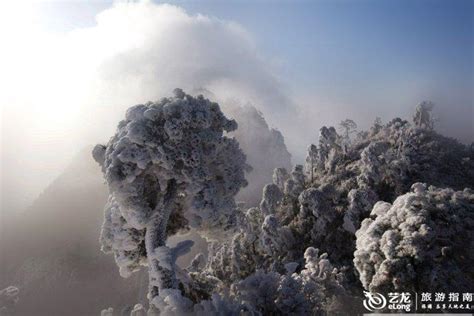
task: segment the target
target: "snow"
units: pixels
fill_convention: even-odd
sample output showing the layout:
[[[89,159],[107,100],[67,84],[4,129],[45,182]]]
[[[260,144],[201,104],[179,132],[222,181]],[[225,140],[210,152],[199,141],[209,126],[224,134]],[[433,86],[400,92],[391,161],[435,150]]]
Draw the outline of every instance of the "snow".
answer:
[[[224,132],[231,132],[237,128],[236,121],[225,118],[218,105],[200,96],[195,97],[185,94],[181,89],[176,89],[172,98],[165,98],[158,102],[135,105],[127,110],[125,119],[119,123],[117,131],[106,145],[97,145],[93,151],[93,157],[100,164],[110,190],[110,198],[106,207],[101,239],[104,252],[113,252],[122,276],[126,277],[144,265],[149,265],[150,283],[150,301],[160,305],[178,302],[176,291],[177,285],[175,267],[176,258],[189,250],[192,245],[188,240],[171,249],[166,246],[166,238],[170,232],[169,227],[173,227],[172,233],[192,226],[209,237],[214,233],[235,222],[235,206],[234,197],[246,183],[244,176],[246,158],[235,139],[224,136]],[[168,289],[173,289],[166,299],[159,294]]]
[[[238,143],[223,136],[225,131],[236,127],[221,114],[202,98],[192,98],[178,91],[174,98],[165,100],[161,108],[151,104],[135,107],[126,115],[129,120],[161,120],[158,133],[145,124],[134,126],[134,143],[122,132],[131,122],[120,123],[118,133],[121,138],[113,139],[102,156],[103,147],[99,147],[93,155],[99,162],[105,157],[103,166],[112,194],[106,220],[114,225],[104,224],[105,250],[132,253],[142,244],[142,223],[153,217],[154,210],[143,206],[143,193],[157,192],[162,209],[171,178],[183,196],[173,195],[169,220],[176,227],[196,226],[209,240],[208,257],[198,254],[187,269],[182,270],[175,264],[176,256],[189,250],[191,243],[185,241],[174,248],[169,248],[162,244],[148,252],[148,258],[158,263],[150,270],[163,271],[172,276],[171,286],[160,286],[159,294],[150,295],[152,308],[169,315],[184,313],[237,315],[244,314],[307,314],[336,313],[344,314],[362,312],[354,309],[364,290],[381,292],[422,289],[431,290],[453,288],[461,292],[474,282],[472,267],[473,241],[474,221],[474,192],[469,188],[474,182],[473,149],[436,133],[431,123],[430,105],[418,105],[413,124],[398,117],[384,124],[377,118],[369,131],[356,131],[356,123],[350,120],[343,121],[343,135],[339,135],[334,127],[321,127],[318,144],[308,146],[308,156],[304,165],[295,165],[290,173],[284,168],[275,168],[272,182],[264,187],[259,206],[245,209],[243,204],[236,205],[232,199],[244,183],[245,159],[238,150]],[[146,226],[147,231],[164,231],[159,222]],[[207,131],[188,135],[189,126]],[[139,261],[133,257],[125,266],[134,268]],[[183,104],[192,104],[197,112],[190,111]],[[168,142],[176,144],[172,149],[164,145]],[[132,228],[139,232],[130,239]],[[160,279],[158,274],[152,280],[152,285]],[[133,220],[136,210],[140,210],[137,220]],[[212,144],[203,151],[201,145]],[[117,172],[116,161],[122,174]]]

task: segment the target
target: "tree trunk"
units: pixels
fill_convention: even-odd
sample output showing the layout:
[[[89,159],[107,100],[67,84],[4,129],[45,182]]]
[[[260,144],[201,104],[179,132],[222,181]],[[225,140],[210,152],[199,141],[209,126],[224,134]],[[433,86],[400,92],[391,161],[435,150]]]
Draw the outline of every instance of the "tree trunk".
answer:
[[[172,211],[177,189],[175,179],[170,179],[167,184],[166,192],[162,200],[158,204],[146,228],[145,243],[147,253],[149,269],[149,299],[151,301],[155,297],[159,295],[159,291],[163,289],[177,288],[178,284],[173,266],[170,266],[169,260],[163,260],[165,256],[161,256],[161,261],[155,254],[158,247],[161,254],[166,253],[167,249],[166,244],[167,237],[166,232],[169,217]]]

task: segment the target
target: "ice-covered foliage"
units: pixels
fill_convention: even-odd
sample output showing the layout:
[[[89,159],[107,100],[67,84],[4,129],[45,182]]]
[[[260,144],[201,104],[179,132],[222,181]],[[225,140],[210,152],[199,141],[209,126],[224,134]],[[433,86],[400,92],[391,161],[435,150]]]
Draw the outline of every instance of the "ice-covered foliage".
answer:
[[[419,127],[423,128],[432,129],[434,128],[434,119],[431,112],[434,107],[433,103],[429,101],[423,101],[417,105],[415,113],[413,119],[414,124]]]
[[[236,224],[236,208],[234,197],[247,183],[244,177],[244,171],[247,167],[244,155],[235,139],[223,135],[238,128],[236,122],[226,118],[220,110],[219,105],[201,97],[188,96],[181,89],[176,89],[174,98],[165,98],[155,103],[151,102],[134,106],[127,110],[125,119],[119,123],[117,132],[106,145],[97,145],[93,151],[93,157],[100,164],[110,191],[110,197],[106,208],[101,240],[104,252],[113,252],[122,275],[127,276],[144,264],[148,265],[150,280],[149,300],[157,307],[162,308],[167,304],[177,304],[185,308],[187,298],[180,298],[179,281],[177,277],[176,258],[190,247],[189,243],[170,248],[166,246],[167,236],[192,227],[212,238]]]
[[[350,298],[344,287],[344,275],[327,260],[327,254],[319,254],[319,250],[310,247],[305,252],[301,262],[302,266],[298,273],[289,272],[281,273],[274,271],[266,271],[259,269],[245,278],[235,281],[229,288],[218,284],[207,289],[215,292],[193,306],[192,313],[198,315],[243,315],[324,315],[328,312],[347,312],[349,307],[334,302],[349,302]],[[212,275],[207,275],[208,280],[212,280]],[[212,282],[223,282],[218,279]]]
[[[295,198],[300,194],[304,187],[305,183],[305,177],[303,171],[303,166],[301,165],[296,165],[293,169],[289,177],[285,182],[284,184],[284,188],[283,192],[287,195],[291,196]]]
[[[338,134],[334,128],[322,127],[318,144],[309,147],[308,157],[304,166],[296,165],[290,173],[281,168],[275,170],[272,183],[264,188],[260,208],[252,208],[242,212],[239,218],[240,231],[227,241],[211,244],[206,267],[192,277],[200,282],[199,289],[206,288],[218,293],[239,289],[244,294],[233,297],[240,303],[264,313],[284,314],[290,311],[274,304],[270,307],[263,307],[268,300],[280,301],[278,291],[284,286],[292,298],[304,297],[304,291],[299,283],[288,275],[303,274],[305,261],[304,253],[312,247],[320,249],[338,272],[345,295],[332,300],[333,306],[350,305],[351,297],[363,295],[364,278],[354,267],[354,253],[356,249],[356,233],[360,228],[362,221],[370,216],[372,210],[378,201],[393,202],[397,197],[409,191],[413,183],[424,182],[444,188],[453,187],[439,190],[461,190],[474,184],[473,152],[471,148],[438,134],[429,126],[420,126],[397,118],[385,124],[378,118],[369,131],[361,131],[349,139]],[[435,272],[440,283],[447,282],[447,272],[450,268],[446,265],[438,267],[441,271]],[[327,290],[313,290],[326,302],[331,297]],[[314,309],[295,309],[304,314],[314,314]],[[372,262],[367,262],[366,271],[376,270]],[[316,280],[311,286],[321,289],[321,280]],[[438,205],[440,214],[449,213],[442,205]],[[466,222],[459,230],[469,234]],[[453,273],[462,277],[460,266]],[[307,305],[309,298],[301,298]],[[203,281],[205,275],[211,282]],[[436,256],[426,260],[438,260]],[[454,194],[453,200],[461,199]],[[426,273],[419,269],[415,273]],[[446,251],[452,248],[442,248]],[[286,278],[283,284],[281,278]]]
[[[120,270],[120,274],[124,277],[128,277],[133,272],[139,270],[142,265],[146,264],[146,251],[144,243],[145,235],[145,230],[137,229],[130,225],[121,214],[120,208],[113,196],[110,196],[104,211],[105,215],[101,233],[101,240],[102,250],[106,253],[113,253],[117,264]]]
[[[357,234],[357,245],[354,262],[363,285],[366,289],[377,292],[400,291],[440,291],[447,290],[461,292],[470,292],[474,283],[474,268],[472,264],[474,257],[474,192],[470,189],[455,191],[451,189],[440,189],[420,183],[415,183],[412,187],[412,191],[398,197],[393,203],[379,202],[373,207],[370,218],[365,219]]]
[[[283,193],[279,187],[275,184],[272,183],[265,186],[263,190],[263,194],[262,199],[260,204],[260,208],[263,213],[267,215],[272,214],[275,210],[279,203],[282,199],[283,195]]]
[[[355,133],[356,129],[357,129],[357,125],[353,120],[349,119],[344,119],[346,120],[341,121],[339,125],[343,138],[344,138],[348,140],[353,133]]]
[[[374,204],[379,200],[391,202],[398,196],[410,190],[410,186],[416,182],[423,182],[441,187],[451,187],[459,191],[474,184],[474,153],[471,148],[436,133],[431,126],[416,123],[419,116],[428,117],[432,104],[426,102],[417,107],[416,112],[428,111],[428,113],[415,115],[415,124],[396,118],[384,125],[378,118],[369,132],[359,132],[364,136],[353,138],[347,146],[343,148],[341,139],[332,128],[322,128],[318,146],[312,145],[309,149],[305,172],[310,187],[323,191],[319,200],[325,203],[324,209],[334,216],[328,229],[320,229],[324,216],[309,216],[301,211],[298,215],[300,222],[297,238],[308,238],[306,227],[311,226],[312,237],[307,244],[314,244],[328,253],[332,260],[341,264],[349,264],[354,248],[354,233],[360,226],[361,221],[368,216]],[[325,247],[331,239],[337,246],[330,249]],[[338,246],[342,240],[346,240],[342,247]],[[308,225],[308,219],[312,220],[315,224]],[[325,235],[324,239],[318,238]]]
[[[341,147],[343,148],[344,152],[349,145],[349,144],[353,135],[356,133],[357,125],[353,120],[349,119],[344,119],[346,120],[341,121],[339,125],[339,129],[341,133]]]
[[[236,284],[232,289],[232,295],[241,305],[241,309],[255,315],[321,315],[326,313],[343,311],[332,304],[334,300],[343,300],[347,294],[343,286],[343,277],[327,258],[327,254],[319,255],[319,250],[311,247],[304,252],[304,268],[298,273],[281,274],[274,271],[266,272],[258,270],[253,274]]]
[[[379,118],[368,131],[354,132],[355,125],[348,121],[345,135],[339,135],[334,127],[322,127],[317,145],[310,145],[305,165],[296,165],[290,173],[284,168],[275,169],[272,183],[265,186],[259,206],[246,209],[238,208],[233,219],[238,229],[227,233],[221,240],[210,242],[206,261],[203,255],[198,255],[183,273],[183,296],[176,296],[177,290],[169,291],[164,302],[171,314],[186,310],[195,314],[258,315],[314,315],[330,313],[351,314],[362,312],[360,303],[363,290],[420,289],[424,283],[430,290],[450,288],[461,291],[473,282],[471,277],[462,279],[468,273],[472,276],[472,252],[474,160],[473,148],[438,134],[427,122],[426,116],[430,110],[430,106],[419,106],[413,124],[397,117],[384,125]]]
[[[5,316],[13,315],[14,310],[14,306],[16,305],[19,300],[19,292],[20,292],[18,288],[14,286],[10,286],[1,290],[0,291],[0,315]]]

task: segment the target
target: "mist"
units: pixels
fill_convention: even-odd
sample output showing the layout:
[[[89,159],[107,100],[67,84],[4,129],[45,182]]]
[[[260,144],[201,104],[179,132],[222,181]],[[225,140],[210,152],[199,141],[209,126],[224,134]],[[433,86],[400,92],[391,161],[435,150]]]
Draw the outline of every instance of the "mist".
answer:
[[[270,65],[261,57],[251,36],[244,28],[235,23],[199,15],[192,17],[179,7],[142,2],[138,3],[118,3],[97,15],[97,26],[89,28],[78,29],[53,39],[48,47],[41,46],[38,40],[23,44],[32,52],[22,60],[14,59],[19,64],[12,70],[23,72],[26,80],[13,81],[19,94],[7,95],[6,101],[2,102],[3,108],[2,132],[3,208],[14,208],[16,202],[24,206],[61,172],[73,155],[87,145],[106,141],[129,106],[169,96],[174,88],[181,87],[189,91],[205,88],[213,92],[217,101],[230,100],[253,104],[261,110],[276,115],[267,117],[272,126],[278,118],[282,122],[282,113],[293,111],[288,97],[283,94],[281,86]],[[29,69],[24,69],[25,64],[35,66]],[[20,94],[21,90],[30,92],[26,95]]]
[[[263,53],[256,38],[244,26],[234,22],[200,14],[190,14],[180,7],[144,1],[137,3],[116,3],[96,16],[96,25],[57,34],[35,31],[28,14],[10,23],[22,25],[21,42],[12,37],[12,46],[7,49],[7,56],[16,57],[5,61],[7,90],[2,97],[2,209],[18,210],[27,206],[38,193],[62,171],[74,155],[85,146],[106,141],[129,106],[170,95],[173,88],[180,87],[189,92],[205,90],[210,91],[225,111],[229,104],[252,105],[261,111],[269,126],[281,131],[294,162],[302,162],[307,146],[317,141],[318,129],[324,125],[334,125],[350,116],[362,127],[367,127],[376,116],[388,119],[395,116],[408,117],[418,101],[431,98],[437,105],[435,113],[440,117],[439,127],[444,132],[466,142],[472,141],[473,130],[472,81],[458,84],[456,89],[449,87],[441,91],[430,91],[434,85],[425,80],[418,83],[390,82],[383,87],[364,85],[364,82],[353,82],[354,88],[319,85],[319,79],[296,88],[283,77],[286,68],[291,67],[278,61],[279,56],[268,56]]]

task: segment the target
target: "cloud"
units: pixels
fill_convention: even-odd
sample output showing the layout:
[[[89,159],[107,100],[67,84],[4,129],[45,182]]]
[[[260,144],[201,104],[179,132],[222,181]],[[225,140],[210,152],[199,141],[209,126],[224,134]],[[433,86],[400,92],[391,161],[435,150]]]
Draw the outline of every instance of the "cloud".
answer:
[[[2,208],[15,198],[31,199],[62,170],[77,151],[88,145],[106,141],[129,106],[170,95],[173,88],[180,87],[190,94],[208,90],[213,98],[225,107],[250,103],[262,112],[269,126],[281,130],[294,163],[303,161],[307,145],[317,141],[319,127],[323,125],[333,125],[346,118],[353,118],[360,127],[366,128],[379,115],[385,122],[396,116],[409,118],[416,103],[424,99],[430,99],[436,103],[435,114],[439,112],[441,117],[440,130],[467,141],[472,140],[472,96],[462,97],[464,90],[448,88],[434,91],[430,82],[390,81],[351,82],[350,86],[341,86],[333,82],[330,76],[318,86],[318,74],[314,75],[314,82],[293,82],[290,89],[279,76],[281,64],[273,62],[277,56],[265,56],[250,32],[237,23],[203,15],[191,15],[178,6],[145,2],[117,3],[98,14],[94,26],[57,34],[42,32],[34,22],[34,12],[22,15],[22,9],[0,26],[0,35],[6,43],[2,49],[3,56],[0,60],[0,85],[5,88],[0,92],[0,103],[2,107]],[[14,15],[4,9],[0,17]]]
[[[242,27],[235,23],[201,15],[191,16],[179,7],[168,5],[158,5],[147,2],[140,3],[120,3],[98,15],[96,27],[76,32],[74,42],[80,42],[82,47],[89,47],[96,52],[90,54],[104,59],[98,65],[96,76],[97,83],[92,94],[91,104],[103,111],[110,113],[111,108],[116,116],[111,121],[109,115],[102,118],[115,125],[118,117],[124,115],[122,110],[134,103],[157,99],[168,94],[176,87],[180,87],[189,92],[205,89],[210,91],[221,101],[232,99],[244,103],[253,103],[266,114],[285,111],[292,106],[276,76],[271,64],[262,57],[252,36]],[[104,100],[96,105],[94,100]]]
[[[78,150],[89,144],[107,140],[129,106],[170,95],[174,87],[180,87],[189,92],[204,90],[210,90],[218,101],[227,104],[253,104],[262,111],[270,125],[280,127],[287,121],[293,111],[291,102],[277,76],[274,65],[262,56],[252,35],[241,26],[236,23],[202,15],[190,15],[180,7],[164,4],[159,5],[146,1],[135,3],[117,3],[96,16],[96,26],[74,30],[66,34],[56,35],[34,32],[24,32],[20,41],[16,40],[10,51],[11,61],[7,62],[14,93],[6,95],[3,109],[2,140],[3,194],[11,199],[29,192],[36,193],[56,176]]]

